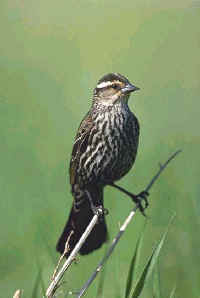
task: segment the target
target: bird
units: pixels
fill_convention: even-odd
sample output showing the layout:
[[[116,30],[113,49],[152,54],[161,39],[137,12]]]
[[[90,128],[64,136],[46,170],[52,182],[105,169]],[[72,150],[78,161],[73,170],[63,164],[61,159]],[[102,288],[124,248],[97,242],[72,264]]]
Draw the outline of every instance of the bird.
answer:
[[[142,198],[145,200],[145,208],[148,204],[147,197],[148,193],[144,191],[135,195],[114,183],[119,180],[130,171],[135,161],[137,153],[139,141],[139,133],[140,129],[138,120],[128,105],[130,94],[140,89],[134,85],[124,76],[118,73],[108,73],[99,80],[93,92],[92,104],[88,112],[82,121],[78,129],[73,146],[69,170],[71,190],[74,199],[68,220],[58,241],[56,247],[57,251],[64,254],[66,242],[68,246],[64,256],[68,257],[93,217],[99,207],[103,208],[103,212],[95,226],[79,251],[80,255],[86,255],[101,247],[108,239],[108,232],[105,219],[106,211],[104,207],[104,189],[107,185],[114,187],[128,195],[137,204],[140,210],[144,215],[144,208],[141,203]]]

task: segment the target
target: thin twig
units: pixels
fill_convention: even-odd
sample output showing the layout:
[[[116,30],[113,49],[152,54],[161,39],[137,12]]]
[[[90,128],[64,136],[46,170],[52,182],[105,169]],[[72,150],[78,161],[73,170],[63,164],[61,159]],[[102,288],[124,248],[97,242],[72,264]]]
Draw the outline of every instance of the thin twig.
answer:
[[[160,169],[159,170],[156,174],[152,179],[148,185],[147,186],[145,190],[146,191],[148,192],[152,186],[158,178],[162,172],[173,159],[183,150],[179,150],[177,151],[169,157],[169,159],[162,165],[160,162],[159,165]]]
[[[114,249],[121,237],[128,225],[134,216],[139,206],[136,203],[136,205],[131,211],[127,218],[126,218],[117,235],[114,239],[106,254],[99,263],[95,270],[92,274],[91,276],[83,286],[77,295],[77,298],[78,298],[82,297],[85,292],[101,270],[103,266],[112,253]],[[159,164],[160,169],[152,179],[145,189],[145,191],[147,191],[148,192],[155,182],[159,177],[163,170],[166,168],[170,161],[172,161],[176,156],[178,154],[182,151],[180,150],[179,150],[169,157],[169,158],[163,165]]]
[[[69,250],[69,243],[70,239],[74,232],[75,231],[71,230],[69,237],[68,237],[66,242],[65,244],[65,248],[63,253],[60,257],[58,261],[57,265],[53,273],[51,280],[54,280],[57,272],[58,272],[59,267],[61,262]]]
[[[99,215],[102,213],[102,210],[99,210],[99,213],[95,214],[89,224],[85,231],[82,235],[80,239],[73,250],[70,255],[67,259],[63,265],[63,266],[56,276],[55,275],[54,279],[49,286],[46,292],[46,297],[53,297],[53,295],[58,287],[58,284],[65,272],[74,260],[80,249],[83,244],[89,235],[96,224],[98,220]]]

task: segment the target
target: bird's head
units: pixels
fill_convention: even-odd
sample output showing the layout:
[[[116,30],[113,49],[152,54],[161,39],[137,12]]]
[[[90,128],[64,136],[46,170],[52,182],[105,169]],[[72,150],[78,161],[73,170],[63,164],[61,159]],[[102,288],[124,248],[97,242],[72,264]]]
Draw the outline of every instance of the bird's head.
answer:
[[[94,90],[94,101],[108,106],[113,105],[118,102],[123,101],[127,102],[131,92],[133,92],[137,90],[139,90],[139,88],[131,84],[126,77],[122,76],[121,74],[115,73],[109,73],[101,78],[98,82],[96,87]]]

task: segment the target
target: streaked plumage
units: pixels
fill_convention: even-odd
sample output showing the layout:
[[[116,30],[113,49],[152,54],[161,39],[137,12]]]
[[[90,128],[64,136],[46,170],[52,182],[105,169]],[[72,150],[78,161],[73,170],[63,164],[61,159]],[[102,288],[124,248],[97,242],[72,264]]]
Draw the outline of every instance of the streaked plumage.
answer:
[[[74,201],[70,216],[57,245],[57,251],[63,252],[66,241],[72,229],[74,232],[70,239],[70,252],[86,228],[93,215],[87,192],[89,192],[94,206],[103,205],[103,190],[105,186],[111,184],[127,174],[133,165],[136,157],[139,138],[139,124],[137,119],[128,106],[128,100],[130,93],[138,89],[129,82],[123,75],[112,73],[103,77],[98,83],[96,88],[94,89],[93,100],[91,108],[81,123],[76,136],[73,148],[70,166],[70,180]],[[96,226],[86,242],[81,249],[80,254],[86,254],[101,246],[107,239],[107,230],[104,216]]]

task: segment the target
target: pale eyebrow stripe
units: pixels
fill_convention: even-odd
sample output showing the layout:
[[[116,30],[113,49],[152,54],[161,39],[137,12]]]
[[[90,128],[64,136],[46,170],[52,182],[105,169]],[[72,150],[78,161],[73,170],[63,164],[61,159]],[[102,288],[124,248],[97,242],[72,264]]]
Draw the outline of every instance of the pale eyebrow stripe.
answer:
[[[96,88],[100,88],[98,89],[110,86],[113,84],[111,81],[106,81],[108,82],[102,82],[96,86],[98,87]]]

